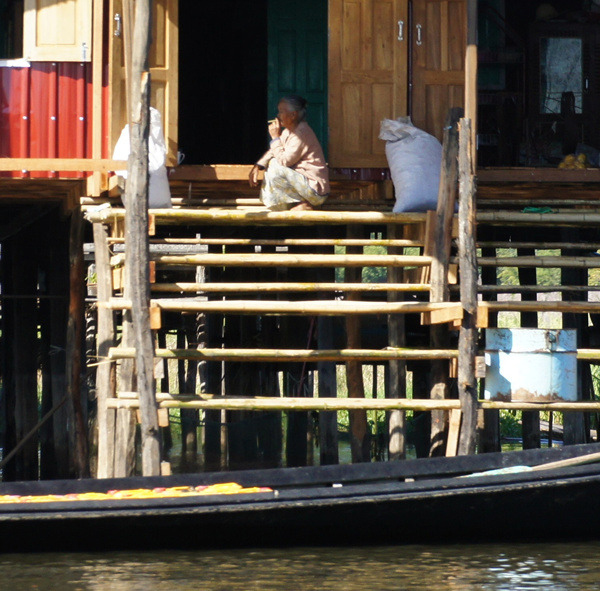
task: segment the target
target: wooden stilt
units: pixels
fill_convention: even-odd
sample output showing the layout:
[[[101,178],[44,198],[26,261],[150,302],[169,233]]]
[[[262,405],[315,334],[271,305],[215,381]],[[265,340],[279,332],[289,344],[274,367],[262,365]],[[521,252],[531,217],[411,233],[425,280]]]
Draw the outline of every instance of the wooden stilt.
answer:
[[[435,218],[435,226],[433,256],[431,267],[431,285],[430,302],[447,302],[450,298],[448,279],[452,233],[452,225],[455,211],[458,175],[458,122],[462,114],[462,109],[453,108],[449,112],[444,129],[442,163],[438,202]],[[435,400],[447,398],[449,389],[449,374],[447,361],[434,361],[431,367],[431,380],[430,397]],[[430,456],[444,455],[446,446],[447,418],[444,412],[436,411],[431,416],[431,443]],[[445,325],[431,326],[430,335],[431,347],[436,348],[448,347],[449,339],[448,329]]]
[[[482,415],[483,425],[479,432],[479,447],[480,453],[484,453],[497,452],[501,451],[500,432],[500,418],[498,410],[481,410]],[[481,272],[482,282],[486,284],[496,284],[498,280],[495,267],[482,267]],[[482,256],[496,256],[496,249],[492,246],[486,246],[482,248]],[[497,327],[497,313],[490,313],[488,316],[488,327]],[[493,236],[494,229],[487,228],[483,231],[487,232]],[[494,300],[498,297],[493,293],[488,296],[488,299]],[[480,396],[484,388],[484,382],[480,383]]]
[[[16,429],[16,446],[38,422],[37,379],[37,359],[30,353],[36,350],[37,328],[36,301],[30,298],[15,301],[13,324],[15,328],[14,337],[11,344],[13,353],[15,409],[14,418]],[[32,235],[22,231],[17,238],[17,247],[13,252],[13,287],[16,293],[22,295],[32,295],[36,293],[37,277],[37,254],[38,246]],[[32,438],[21,448],[21,452],[15,456],[16,479],[35,480],[38,476],[38,438]]]
[[[70,404],[72,408],[74,427],[74,443],[73,454],[75,473],[79,478],[89,477],[88,443],[87,434],[87,414],[83,408],[81,383],[82,377],[82,356],[84,345],[85,332],[84,327],[85,321],[83,305],[84,301],[85,273],[83,255],[83,220],[80,209],[76,207],[71,214],[69,246],[69,265],[70,287],[69,313],[67,327],[66,360],[67,391],[70,397]]]
[[[397,410],[387,413],[388,437],[388,456],[390,460],[397,460],[404,459],[406,454],[406,417],[404,412]],[[401,360],[393,360],[389,362],[387,396],[393,399],[406,397],[406,362]],[[405,319],[403,315],[396,314],[388,316],[388,342],[390,347],[404,347],[406,343],[405,326]],[[390,267],[388,271],[388,281],[397,282],[401,279],[402,270],[396,267]],[[399,238],[400,229],[395,225],[389,225],[387,231],[390,238],[394,239]],[[388,301],[397,301],[402,298],[398,293],[388,293]],[[396,247],[391,247],[387,250],[395,254]]]
[[[350,412],[350,428],[352,461],[356,463],[370,461],[370,440],[366,412],[360,410]],[[352,398],[364,398],[364,384],[362,372],[362,363],[349,360],[346,364],[346,373],[348,396]],[[349,348],[360,348],[361,338],[360,332],[361,328],[359,318],[348,316],[346,320],[347,343]],[[362,272],[361,268],[346,268],[346,281],[358,282]],[[348,238],[354,238],[360,235],[362,228],[353,226],[348,228]],[[360,297],[357,293],[348,294],[349,301],[353,301]],[[353,249],[358,247],[348,247],[347,250]]]
[[[575,308],[586,296],[580,292],[572,293],[563,293],[563,301],[567,308],[563,317],[563,328],[577,329],[577,346],[581,346],[583,342],[583,332],[588,323],[587,317],[568,313],[568,307]],[[572,413],[565,416],[563,422],[563,443],[568,444],[584,443],[586,439],[584,416],[580,413]],[[588,284],[587,273],[577,268],[563,268],[561,272],[561,282],[565,285],[575,285]],[[580,233],[579,229],[564,228],[560,230],[561,236],[567,242],[573,242]],[[581,401],[583,391],[582,368],[582,362],[578,361],[577,396]],[[566,249],[561,252],[568,259],[574,252]]]
[[[459,338],[458,385],[463,417],[458,452],[461,456],[475,453],[477,421],[477,385],[475,375],[475,359],[477,348],[477,270],[475,212],[475,185],[472,155],[475,147],[471,142],[471,121],[463,118],[460,123],[459,164],[459,251],[461,275],[461,302],[464,312]]]
[[[113,346],[115,337],[114,318],[114,312],[99,305],[97,312],[97,357],[96,384],[98,438],[98,459],[97,478],[108,478],[114,476],[115,430],[115,409],[107,409],[107,400],[114,396],[114,374],[113,367],[108,358],[108,350]],[[107,301],[112,295],[112,276],[109,260],[110,255],[107,242],[108,232],[106,226],[94,223],[93,228],[95,252],[95,262],[97,277],[97,296],[99,302]]]
[[[522,429],[523,449],[540,448],[540,414],[533,411],[524,411],[522,414]],[[536,269],[527,267],[519,267],[518,271],[519,283],[532,285],[536,283]],[[521,312],[521,327],[532,328],[537,328],[538,324],[538,316],[536,312]],[[534,249],[521,248],[517,250],[517,256],[523,257],[536,255]],[[537,301],[536,293],[525,292],[521,294],[521,301]]]
[[[137,388],[140,393],[142,403],[140,408],[141,418],[142,471],[144,475],[160,475],[160,437],[157,417],[153,371],[153,357],[154,345],[150,327],[150,317],[148,223],[148,150],[150,82],[148,54],[150,45],[150,32],[151,4],[149,0],[137,0],[135,7],[135,17],[132,50],[131,102],[131,120],[130,131],[131,145],[126,192],[126,247],[127,259],[126,270],[132,304],[132,328],[137,351],[136,366]]]

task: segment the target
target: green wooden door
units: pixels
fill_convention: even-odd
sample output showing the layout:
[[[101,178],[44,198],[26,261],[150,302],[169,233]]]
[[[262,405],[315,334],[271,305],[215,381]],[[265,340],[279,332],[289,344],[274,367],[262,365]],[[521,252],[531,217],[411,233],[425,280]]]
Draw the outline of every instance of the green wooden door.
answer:
[[[292,3],[287,0],[269,0],[268,29],[269,42],[268,55],[268,100],[269,118],[276,116],[278,99],[287,94],[299,94],[308,100],[308,122],[314,130],[326,152],[328,140],[327,128],[327,0],[304,0]]]

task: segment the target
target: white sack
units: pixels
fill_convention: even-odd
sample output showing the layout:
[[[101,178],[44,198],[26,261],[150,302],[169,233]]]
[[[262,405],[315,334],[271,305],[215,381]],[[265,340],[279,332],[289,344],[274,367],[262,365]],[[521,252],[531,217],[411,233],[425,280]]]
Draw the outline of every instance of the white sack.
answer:
[[[150,125],[148,151],[149,185],[149,208],[171,208],[172,204],[167,172],[165,164],[166,160],[167,148],[162,129],[161,116],[157,109],[150,107]],[[115,146],[112,159],[119,160],[128,160],[130,152],[129,126],[127,124],[123,129]],[[115,172],[127,180],[127,170]]]
[[[409,117],[394,120],[386,119],[381,122],[379,138],[386,141],[385,150],[394,186],[396,202],[392,212],[419,212],[436,209],[437,205],[442,155],[442,145],[435,137],[412,125]]]

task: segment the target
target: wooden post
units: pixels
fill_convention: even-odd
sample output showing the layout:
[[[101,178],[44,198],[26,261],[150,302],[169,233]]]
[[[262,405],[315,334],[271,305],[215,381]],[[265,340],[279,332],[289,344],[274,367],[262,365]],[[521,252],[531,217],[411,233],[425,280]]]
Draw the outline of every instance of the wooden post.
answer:
[[[455,210],[458,175],[458,122],[463,113],[461,108],[453,108],[449,111],[444,130],[441,172],[437,208],[435,218],[434,247],[432,253],[424,252],[433,256],[430,273],[431,290],[430,295],[430,302],[440,302],[449,301],[450,297],[448,282],[448,274],[452,235],[452,226]],[[445,399],[448,395],[449,370],[447,360],[438,360],[431,364],[431,378],[430,399]],[[442,411],[434,411],[431,417],[431,431],[430,456],[436,456],[445,454],[446,413]],[[448,329],[446,325],[434,325],[429,329],[432,348],[447,348],[449,341]]]
[[[406,454],[406,413],[397,409],[387,414],[388,421],[388,454],[389,460],[397,460],[404,459]],[[389,362],[389,370],[388,374],[389,384],[385,394],[390,398],[406,398],[406,361],[394,360]],[[406,347],[405,324],[405,318],[403,314],[388,315],[388,342],[390,347]],[[400,267],[389,267],[388,272],[388,282],[395,283],[400,282],[403,272]],[[389,224],[387,232],[388,238],[393,239],[399,238],[400,228],[394,224]],[[403,296],[395,292],[388,292],[388,301],[398,301]],[[388,252],[396,254],[397,247],[389,247]]]
[[[477,145],[477,108],[478,104],[477,95],[478,55],[478,0],[467,0],[467,43],[465,61],[465,117],[471,121],[471,136],[470,141],[474,147]],[[477,171],[477,151],[473,149],[472,157],[473,161],[472,169]]]
[[[499,410],[481,410],[482,427],[479,434],[479,449],[480,453],[501,452],[500,433]],[[485,285],[497,284],[496,267],[483,267],[481,271],[482,283]],[[489,313],[488,318],[488,327],[497,327],[497,313]],[[489,247],[482,248],[482,256],[496,256],[496,248],[487,246]],[[492,227],[486,227],[485,232],[491,238],[495,236],[496,229]],[[487,299],[494,301],[498,298],[496,294],[490,294]]]
[[[586,442],[586,435],[584,417],[583,413],[568,413],[563,416],[563,444],[576,444]],[[581,347],[583,342],[582,337],[588,322],[588,317],[580,314],[571,314],[567,312],[563,316],[563,329],[577,329],[577,346]],[[588,285],[588,272],[575,268],[561,268],[561,284],[566,285]],[[561,239],[566,242],[575,242],[579,237],[582,229],[576,228],[560,228]],[[564,292],[562,297],[567,306],[588,297],[584,294],[575,292]],[[583,399],[583,362],[578,361],[577,384],[577,400]],[[576,250],[564,249],[560,253],[566,258],[577,254]]]
[[[96,394],[97,402],[98,448],[97,478],[108,478],[114,476],[115,414],[115,409],[107,409],[107,401],[113,394],[114,383],[112,365],[108,359],[108,352],[114,343],[114,312],[103,306],[98,306],[97,347]],[[94,223],[93,228],[95,252],[95,262],[97,277],[98,303],[106,302],[112,295],[112,275],[110,267],[108,243],[108,232],[106,226]]]
[[[149,278],[148,209],[148,152],[150,77],[148,61],[150,42],[151,4],[149,0],[137,0],[135,7],[135,17],[132,52],[130,151],[127,186],[125,194],[126,208],[126,271],[132,305],[132,325],[136,350],[136,366],[137,388],[140,398],[142,461],[142,471],[145,476],[160,475],[160,438],[153,372],[154,342],[151,334],[149,308],[150,299]]]
[[[523,449],[541,448],[540,435],[540,413],[533,411],[522,411],[522,433]],[[536,270],[534,267],[520,267],[518,271],[519,284],[524,285],[537,285]],[[521,312],[520,316],[521,318],[520,326],[526,328],[537,328],[538,324],[538,316],[536,312]],[[537,294],[534,292],[521,292],[521,301],[537,301]],[[517,256],[535,256],[535,249],[529,249],[519,248],[517,251]]]
[[[472,142],[471,121],[466,118],[461,120],[459,130],[459,252],[461,281],[460,286],[461,303],[464,311],[459,337],[458,388],[463,415],[458,452],[460,456],[475,453],[477,421],[477,384],[475,376],[475,360],[477,349],[477,267],[476,236],[475,173],[472,157],[474,146]]]
[[[69,246],[69,275],[70,283],[69,312],[67,328],[66,359],[67,390],[70,396],[70,403],[72,407],[74,426],[74,440],[73,457],[75,472],[78,478],[89,477],[89,469],[86,420],[83,407],[81,386],[82,378],[82,357],[84,341],[84,330],[85,318],[83,306],[84,301],[85,275],[83,255],[83,220],[80,208],[75,208],[72,212],[71,216]]]
[[[11,278],[13,293],[18,296],[31,296],[17,299],[12,308],[12,338],[8,345],[11,351],[13,372],[12,381],[6,390],[13,390],[9,394],[15,398],[11,401],[14,405],[14,416],[6,421],[14,422],[16,447],[24,437],[38,422],[37,378],[37,363],[36,356],[32,354],[37,348],[37,325],[36,302],[32,296],[36,293],[37,277],[37,251],[39,246],[32,233],[22,230],[15,239],[9,255],[12,259]],[[29,441],[16,456],[11,470],[5,472],[7,479],[34,480],[38,479],[38,441],[36,437]],[[3,315],[8,312],[3,305]],[[6,251],[3,245],[3,258]],[[9,447],[4,453],[11,452]]]
[[[349,412],[352,461],[356,463],[370,461],[370,440],[366,413],[363,409]],[[346,366],[347,389],[349,398],[364,398],[364,384],[362,372],[362,363],[355,361],[347,361]],[[359,349],[361,345],[360,318],[355,316],[346,316],[347,347]],[[345,271],[345,282],[360,282],[362,271],[361,267],[347,267]],[[347,238],[356,238],[361,235],[362,226],[349,226],[347,232]],[[353,292],[346,295],[349,301],[360,299],[361,295]],[[348,251],[358,247],[347,247]]]

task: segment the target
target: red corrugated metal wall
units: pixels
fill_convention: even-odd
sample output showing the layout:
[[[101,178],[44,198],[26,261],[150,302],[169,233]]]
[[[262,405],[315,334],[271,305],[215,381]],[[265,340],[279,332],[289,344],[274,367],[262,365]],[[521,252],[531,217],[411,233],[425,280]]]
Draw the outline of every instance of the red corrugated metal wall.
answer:
[[[92,158],[91,112],[92,102],[91,63],[57,63],[35,62],[26,68],[12,67],[0,67],[0,157],[79,158]],[[2,173],[6,176],[31,177],[49,177],[57,175],[50,173]],[[71,176],[83,176],[83,173],[70,173]],[[63,172],[62,177],[70,175]]]

